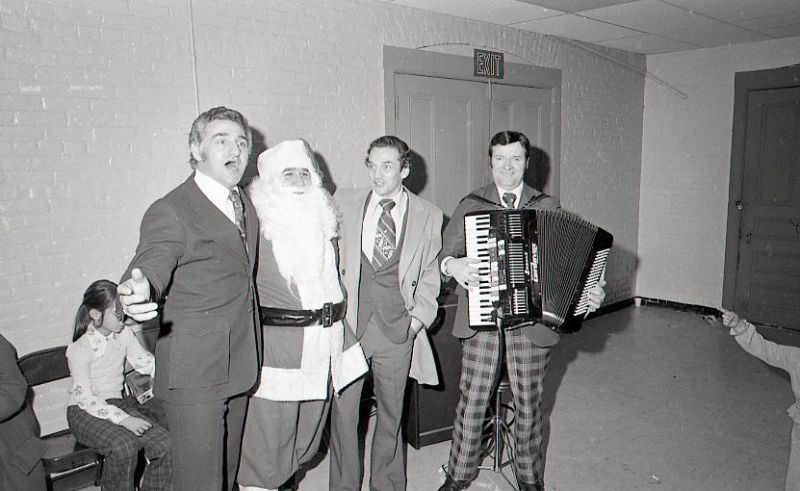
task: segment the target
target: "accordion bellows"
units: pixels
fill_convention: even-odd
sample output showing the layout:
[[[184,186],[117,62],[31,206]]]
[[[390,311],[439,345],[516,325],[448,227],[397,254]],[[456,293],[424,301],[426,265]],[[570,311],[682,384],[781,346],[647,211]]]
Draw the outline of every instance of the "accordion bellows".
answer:
[[[566,330],[576,330],[588,310],[587,292],[601,281],[613,239],[611,234],[574,214],[561,210],[524,210],[509,209],[467,213],[464,222],[467,256],[480,259],[479,274],[479,285],[469,291],[469,324],[474,330],[511,329],[530,322],[543,324],[556,333]]]

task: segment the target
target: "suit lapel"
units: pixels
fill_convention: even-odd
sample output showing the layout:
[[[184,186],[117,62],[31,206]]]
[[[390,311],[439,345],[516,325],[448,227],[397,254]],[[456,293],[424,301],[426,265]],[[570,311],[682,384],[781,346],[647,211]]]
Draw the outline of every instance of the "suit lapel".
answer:
[[[344,250],[344,261],[347,269],[352,272],[348,274],[360,274],[361,241],[363,224],[364,208],[369,196],[368,190],[359,190],[340,203],[342,210],[342,215],[345,219],[343,223],[342,237],[343,237],[342,245]]]
[[[257,251],[260,229],[260,225],[256,210],[249,197],[248,193],[245,192],[241,192],[245,208],[246,226],[246,233],[248,260],[251,265],[255,266],[256,255]]]
[[[245,252],[245,248],[235,224],[228,219],[202,192],[191,177],[185,183],[187,187],[188,209],[197,216],[194,222],[198,228],[202,229],[212,238],[236,257],[247,263],[249,259]],[[244,202],[250,205],[246,210],[248,243],[256,239],[258,219],[254,209],[247,198]],[[249,233],[254,224],[256,228],[255,234]],[[255,245],[250,248],[254,255]]]
[[[404,232],[404,240],[401,249],[399,261],[399,276],[401,284],[410,266],[412,260],[424,237],[423,233],[425,225],[429,218],[429,215],[418,200],[417,196],[406,190],[407,198],[406,221]]]

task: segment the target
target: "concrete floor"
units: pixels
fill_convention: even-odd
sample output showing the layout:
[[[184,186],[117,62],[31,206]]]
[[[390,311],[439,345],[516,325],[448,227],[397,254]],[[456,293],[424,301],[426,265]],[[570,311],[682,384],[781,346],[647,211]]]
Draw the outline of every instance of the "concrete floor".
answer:
[[[628,308],[587,321],[580,332],[565,336],[553,353],[546,381],[550,434],[545,477],[547,491],[615,491],[638,490],[693,491],[782,490],[788,458],[791,423],[785,411],[793,402],[788,376],[743,352],[719,322],[694,313],[647,306]],[[443,479],[441,465],[447,462],[449,441],[417,449],[408,448],[408,490],[435,490]],[[322,455],[317,465],[308,471],[299,488],[303,491],[327,491],[328,458]],[[484,469],[469,490],[512,490],[499,474]],[[800,333],[773,328],[759,328],[766,338],[800,346]]]

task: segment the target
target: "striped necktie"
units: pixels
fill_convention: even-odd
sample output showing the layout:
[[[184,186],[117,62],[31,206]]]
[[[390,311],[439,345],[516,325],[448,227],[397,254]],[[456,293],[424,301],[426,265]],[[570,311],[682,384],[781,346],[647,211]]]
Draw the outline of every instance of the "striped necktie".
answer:
[[[233,205],[235,218],[235,223],[242,239],[246,244],[246,235],[245,220],[244,209],[238,187],[235,187],[230,191],[229,198]]]
[[[379,204],[383,207],[377,226],[375,236],[375,242],[372,262],[375,269],[379,269],[386,264],[396,251],[396,237],[395,224],[390,212],[396,203],[391,199],[382,199]]]

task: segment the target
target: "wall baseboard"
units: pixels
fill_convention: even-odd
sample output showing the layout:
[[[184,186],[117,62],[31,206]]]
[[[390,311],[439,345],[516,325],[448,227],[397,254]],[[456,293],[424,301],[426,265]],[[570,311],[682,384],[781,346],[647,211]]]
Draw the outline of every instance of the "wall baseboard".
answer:
[[[693,312],[705,315],[719,316],[720,314],[719,310],[715,308],[700,305],[690,304],[660,299],[645,297],[635,297],[635,302],[637,306],[639,305],[661,307],[682,311]]]
[[[586,319],[589,319],[614,312],[628,307],[632,305],[639,306],[647,306],[669,308],[674,310],[698,313],[702,315],[720,316],[719,310],[715,308],[700,305],[690,304],[660,299],[645,297],[638,297],[638,296],[616,302],[608,305],[604,305],[596,311],[588,315]]]

